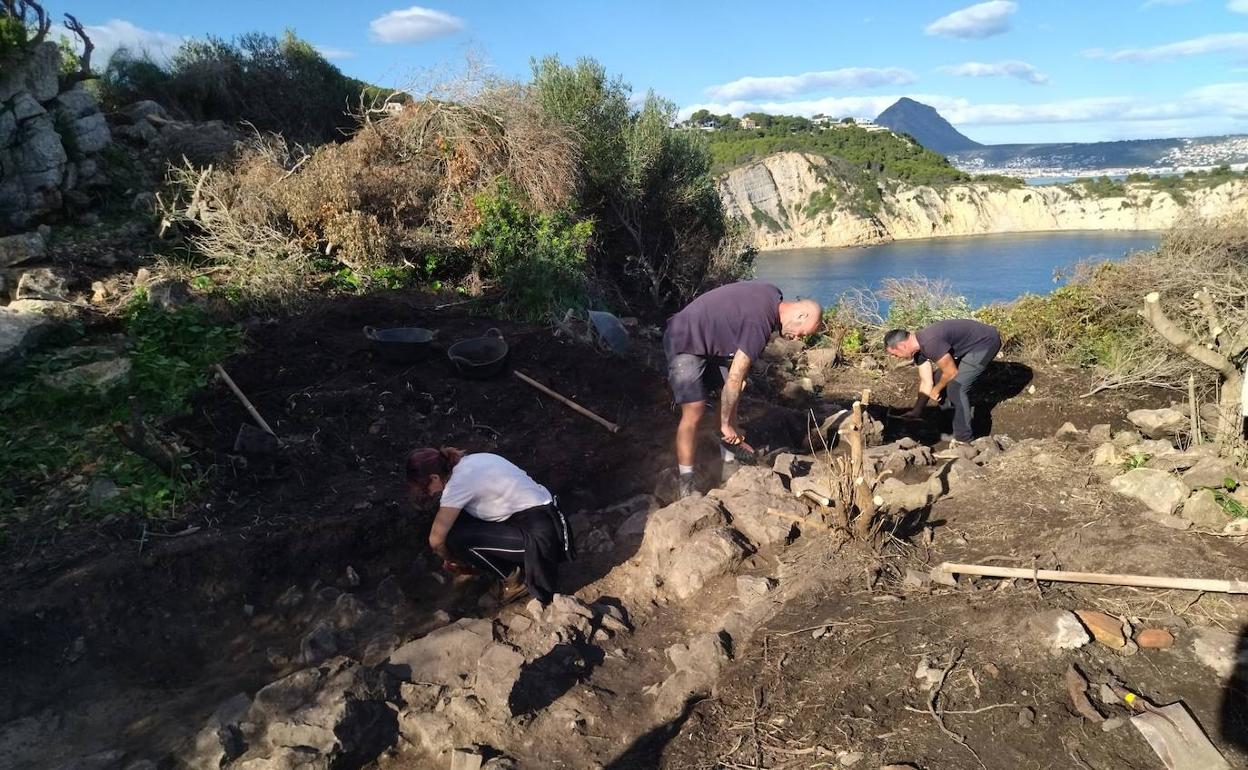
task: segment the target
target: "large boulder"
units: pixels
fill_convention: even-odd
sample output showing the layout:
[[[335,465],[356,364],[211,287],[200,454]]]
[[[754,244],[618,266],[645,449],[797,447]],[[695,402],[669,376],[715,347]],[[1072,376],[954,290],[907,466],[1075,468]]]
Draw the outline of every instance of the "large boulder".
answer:
[[[14,298],[19,300],[28,299],[64,300],[68,293],[68,287],[73,277],[58,268],[48,268],[44,267],[24,271],[18,280]]]
[[[639,550],[642,555],[658,560],[674,550],[683,548],[695,533],[706,528],[727,523],[726,516],[715,500],[695,496],[675,502],[650,514],[647,519],[645,533]]]
[[[654,709],[660,718],[667,720],[677,717],[690,699],[711,695],[722,667],[731,659],[729,641],[723,631],[701,634],[688,643],[678,643],[668,648],[666,654],[676,671],[657,687]]]
[[[1171,473],[1155,469],[1137,468],[1111,480],[1110,485],[1117,493],[1141,502],[1154,512],[1169,515],[1187,498],[1189,491],[1186,485]]]
[[[1170,408],[1142,409],[1133,410],[1127,414],[1128,420],[1134,425],[1146,436],[1153,439],[1159,439],[1173,436],[1188,424],[1188,417],[1181,412]]]
[[[707,497],[719,501],[730,516],[732,525],[758,548],[764,548],[785,545],[791,540],[795,524],[792,517],[804,518],[809,512],[809,508],[792,496],[776,496],[754,491],[717,489],[710,492]],[[779,515],[768,512],[776,511]]]
[[[1183,504],[1182,516],[1196,526],[1206,529],[1220,531],[1228,522],[1229,516],[1218,502],[1211,490],[1207,489],[1200,489],[1192,494]]]
[[[292,758],[309,767],[359,767],[374,759],[394,742],[398,731],[396,715],[387,702],[397,697],[397,683],[383,670],[366,667],[349,658],[336,657],[319,666],[297,671],[262,688],[256,695],[241,726],[247,748],[236,766],[265,770],[285,769]]]
[[[61,372],[44,375],[40,378],[42,383],[57,390],[67,391],[83,389],[106,392],[124,384],[128,381],[132,368],[130,358],[118,357],[80,365]]]
[[[47,254],[47,246],[43,232],[34,231],[4,237],[0,237],[0,268],[9,267],[46,258]]]
[[[40,314],[19,312],[5,307],[0,307],[0,366],[5,364],[21,355],[55,327],[57,323],[51,318]]]
[[[241,693],[220,704],[199,731],[190,740],[180,757],[187,770],[219,770],[224,763],[231,761],[243,753],[245,746],[240,725],[251,705],[251,699]]]
[[[1197,460],[1182,476],[1182,480],[1190,489],[1209,488],[1217,488],[1225,486],[1228,480],[1236,484],[1242,483],[1248,480],[1248,476],[1243,469],[1226,459],[1218,457],[1204,457]]]
[[[698,533],[680,548],[672,551],[660,562],[660,573],[664,588],[678,599],[685,600],[697,593],[707,582],[730,572],[744,559],[746,552],[739,541],[735,531],[726,527],[716,527]]]
[[[37,102],[46,102],[56,97],[59,87],[59,75],[61,59],[58,44],[52,41],[45,41],[34,48],[25,60],[15,65],[10,65],[0,70],[0,102],[8,101],[21,92],[28,92]]]
[[[479,659],[494,642],[493,623],[484,619],[462,619],[401,646],[392,652],[387,661],[387,669],[400,678],[409,681],[431,682],[452,687],[471,687],[475,682],[475,674]]]

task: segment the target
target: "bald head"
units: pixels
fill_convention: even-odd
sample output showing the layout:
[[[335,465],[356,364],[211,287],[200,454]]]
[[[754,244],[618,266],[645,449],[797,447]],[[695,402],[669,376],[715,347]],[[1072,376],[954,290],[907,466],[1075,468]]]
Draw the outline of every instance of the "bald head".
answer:
[[[822,309],[818,302],[808,299],[792,301],[781,301],[779,308],[779,314],[781,325],[781,334],[790,339],[794,339],[814,334],[820,327],[822,320]]]

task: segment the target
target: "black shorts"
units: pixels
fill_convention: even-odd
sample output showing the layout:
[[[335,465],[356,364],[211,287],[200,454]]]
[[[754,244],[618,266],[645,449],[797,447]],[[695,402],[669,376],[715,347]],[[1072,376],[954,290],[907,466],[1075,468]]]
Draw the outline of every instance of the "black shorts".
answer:
[[[672,390],[674,402],[678,404],[693,403],[704,401],[712,394],[720,390],[727,380],[731,357],[703,356],[686,353],[673,353],[670,348],[669,340],[665,334],[664,347],[667,360],[669,384]]]

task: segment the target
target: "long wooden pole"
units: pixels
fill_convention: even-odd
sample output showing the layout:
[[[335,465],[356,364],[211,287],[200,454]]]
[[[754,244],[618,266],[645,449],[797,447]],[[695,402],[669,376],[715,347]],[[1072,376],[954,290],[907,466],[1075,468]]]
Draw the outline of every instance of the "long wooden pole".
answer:
[[[534,380],[518,370],[513,370],[513,374],[522,381],[541,392],[557,400],[577,412],[601,425],[613,434],[619,432],[620,426],[603,418],[591,411]]]
[[[1054,570],[1002,567],[944,562],[937,567],[936,571],[952,574],[973,575],[991,577],[1032,579],[1033,580],[1187,590],[1237,594],[1248,594],[1248,581],[1168,577],[1109,573],[1095,573]]]
[[[218,364],[214,364],[214,368],[217,373],[243,405],[249,414],[264,431],[276,437],[275,433],[246,396],[222,367]]]

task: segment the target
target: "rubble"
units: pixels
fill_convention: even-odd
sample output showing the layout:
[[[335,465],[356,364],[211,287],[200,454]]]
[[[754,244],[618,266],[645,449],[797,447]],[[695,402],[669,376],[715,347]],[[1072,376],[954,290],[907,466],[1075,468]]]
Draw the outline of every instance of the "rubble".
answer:
[[[1187,416],[1177,410],[1169,408],[1159,409],[1139,409],[1128,412],[1127,419],[1146,436],[1153,439],[1160,439],[1174,435],[1189,424]]]
[[[1156,513],[1168,515],[1173,513],[1186,498],[1188,494],[1188,488],[1175,475],[1154,469],[1137,468],[1111,480],[1109,485],[1119,494],[1137,500]]]
[[[1049,650],[1057,652],[1081,647],[1092,640],[1087,630],[1075,614],[1067,610],[1055,609],[1036,614],[1024,621],[1024,634],[1034,639]]]
[[[1183,503],[1182,517],[1198,527],[1220,531],[1227,523],[1229,516],[1219,503],[1210,489],[1198,489]]]

